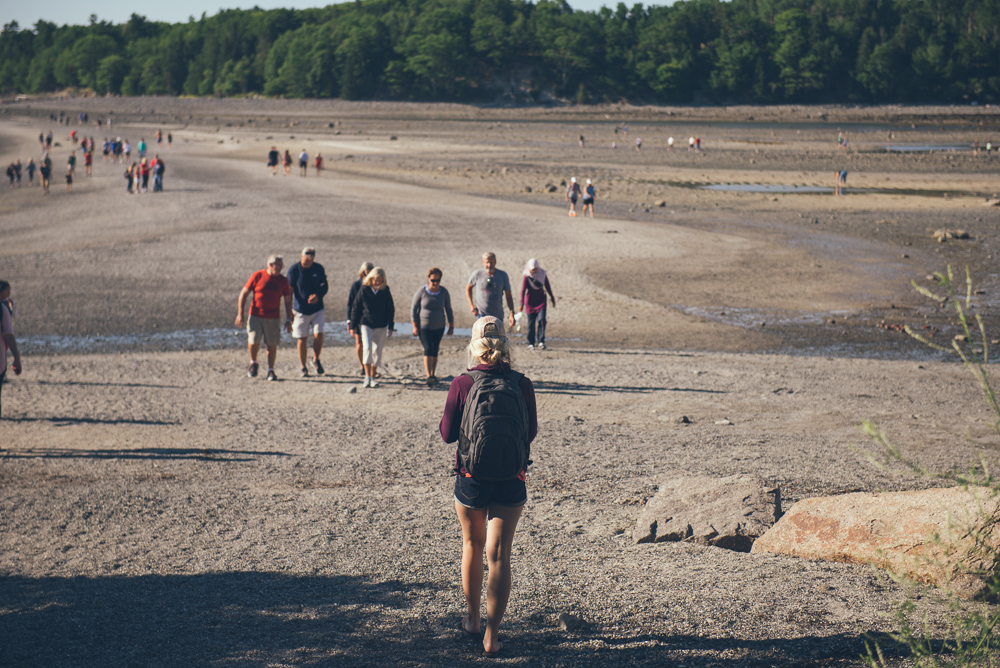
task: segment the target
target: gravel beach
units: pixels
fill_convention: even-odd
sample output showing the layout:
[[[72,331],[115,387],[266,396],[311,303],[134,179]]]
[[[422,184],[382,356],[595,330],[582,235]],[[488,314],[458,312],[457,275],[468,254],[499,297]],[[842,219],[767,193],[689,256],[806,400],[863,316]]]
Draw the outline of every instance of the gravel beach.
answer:
[[[933,288],[933,272],[970,267],[987,332],[1000,336],[997,222],[1000,155],[973,155],[972,142],[1000,141],[1000,114],[981,107],[484,108],[467,106],[304,101],[96,98],[0,104],[0,161],[38,159],[38,132],[55,129],[53,191],[24,187],[0,191],[0,279],[11,281],[25,372],[4,384],[0,459],[0,666],[95,666],[517,665],[860,666],[866,634],[885,638],[904,588],[871,567],[729,551],[683,543],[632,544],[632,526],[661,479],[672,474],[753,475],[781,488],[783,508],[802,498],[854,491],[901,490],[947,484],[892,475],[871,465],[854,449],[869,447],[857,425],[872,418],[922,464],[936,470],[965,470],[980,448],[996,445],[990,416],[969,371],[893,328],[908,323],[945,344],[959,332],[944,310],[914,292],[910,282]],[[504,656],[488,660],[461,632],[460,533],[451,496],[453,451],[436,433],[448,385],[424,386],[420,344],[409,334],[408,306],[428,267],[439,266],[452,296],[459,334],[443,341],[438,376],[447,381],[464,370],[469,314],[464,283],[489,249],[516,283],[527,258],[539,258],[559,300],[549,314],[549,350],[529,351],[517,333],[514,364],[535,382],[540,425],[528,479],[529,500],[513,547],[514,588],[502,629]],[[283,254],[287,268],[309,244],[328,274],[326,376],[299,378],[292,339],[283,339],[275,384],[246,377],[246,335],[233,327],[237,293],[271,253]],[[127,195],[121,167],[96,157],[92,178],[78,172],[71,195],[62,184],[72,128],[103,140],[93,120],[111,116],[113,134],[150,143],[158,127],[172,134],[163,193]],[[397,304],[397,335],[388,341],[381,387],[362,389],[343,324],[348,286],[364,259],[384,267]],[[269,146],[325,157],[323,176],[271,175],[264,163]],[[596,218],[567,217],[563,181],[592,178],[598,191]],[[53,125],[49,114],[89,112],[91,127]],[[830,187],[841,168],[849,172],[845,196],[794,191]],[[930,624],[939,624],[948,608],[927,596]],[[963,230],[969,237],[937,242],[935,230]],[[702,152],[687,152],[687,137],[700,136]],[[850,138],[847,152],[836,147],[838,127]]]

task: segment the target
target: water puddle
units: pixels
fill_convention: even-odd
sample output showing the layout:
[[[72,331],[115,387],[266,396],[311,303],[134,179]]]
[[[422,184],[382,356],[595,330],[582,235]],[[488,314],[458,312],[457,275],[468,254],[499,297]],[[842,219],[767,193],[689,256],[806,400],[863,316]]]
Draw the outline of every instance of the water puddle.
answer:
[[[883,148],[887,152],[896,152],[903,153],[922,152],[924,153],[946,151],[965,151],[972,150],[972,147],[968,145],[888,145]]]
[[[716,191],[773,194],[832,194],[835,189],[831,186],[735,183],[713,184],[672,182],[667,184],[672,186]],[[989,197],[987,193],[951,190],[921,189],[869,188],[856,188],[845,187],[841,188],[841,194],[880,194],[923,197],[973,197],[980,198]]]
[[[210,328],[158,333],[110,335],[70,336],[49,335],[29,336],[18,336],[19,349],[24,354],[100,354],[143,351],[156,352],[226,349],[241,349],[247,346],[247,334],[245,330],[233,328]],[[327,323],[324,335],[324,345],[353,345],[353,339],[349,334],[343,322]],[[412,339],[409,323],[398,323],[396,337],[402,336]],[[471,328],[455,328],[453,338],[467,339],[471,337]],[[289,333],[282,332],[282,346],[295,346],[295,340]],[[509,334],[516,344],[525,340],[525,334],[514,331]],[[549,341],[576,341],[580,339],[548,337]]]

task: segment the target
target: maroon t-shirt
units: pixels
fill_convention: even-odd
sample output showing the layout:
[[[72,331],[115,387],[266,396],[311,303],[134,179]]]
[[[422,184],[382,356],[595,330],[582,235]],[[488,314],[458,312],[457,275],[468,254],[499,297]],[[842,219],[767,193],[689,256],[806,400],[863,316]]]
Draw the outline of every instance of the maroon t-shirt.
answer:
[[[453,443],[458,441],[461,425],[462,416],[466,400],[474,382],[472,378],[463,374],[453,379],[450,386],[444,412],[439,427],[441,436],[446,443]],[[524,376],[520,380],[519,387],[526,404],[528,419],[528,435],[529,443],[533,441],[538,432],[536,403],[533,385],[528,377]],[[491,366],[486,364],[477,365],[474,369],[486,371],[501,369],[509,372],[510,366],[503,363]],[[468,475],[462,466],[460,456],[456,448],[455,461],[455,470],[459,471],[461,475]],[[524,473],[519,476],[523,479]]]

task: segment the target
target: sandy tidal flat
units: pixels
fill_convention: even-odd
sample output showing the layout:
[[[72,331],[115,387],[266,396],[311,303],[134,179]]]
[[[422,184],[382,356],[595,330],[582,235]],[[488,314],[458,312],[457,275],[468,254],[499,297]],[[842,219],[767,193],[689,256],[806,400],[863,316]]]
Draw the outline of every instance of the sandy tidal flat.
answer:
[[[151,141],[157,127],[173,133],[164,194],[126,195],[120,166],[97,159],[90,179],[79,172],[71,195],[60,180],[70,144],[58,129],[52,194],[25,187],[0,192],[0,277],[13,283],[26,372],[4,385],[0,445],[0,633],[3,665],[470,665],[483,661],[456,628],[464,608],[458,572],[460,542],[448,477],[452,451],[435,433],[447,387],[423,386],[420,349],[407,324],[409,303],[429,266],[442,267],[460,328],[472,326],[463,284],[488,249],[515,281],[529,256],[542,261],[560,301],[549,313],[549,350],[530,352],[518,341],[514,364],[536,382],[540,425],[514,557],[515,586],[502,635],[508,662],[529,665],[857,665],[865,634],[887,632],[902,589],[867,567],[734,552],[685,544],[632,545],[630,528],[661,477],[676,471],[715,475],[752,474],[781,487],[785,507],[806,496],[941,484],[894,476],[870,466],[850,446],[866,446],[856,424],[874,418],[923,463],[935,469],[963,468],[996,438],[968,372],[879,323],[925,325],[947,342],[958,330],[908,286],[951,264],[971,267],[977,280],[976,306],[996,333],[995,209],[981,202],[998,187],[993,159],[965,151],[908,155],[877,151],[888,126],[910,143],[965,143],[1000,126],[989,112],[871,110],[869,118],[848,110],[719,110],[553,112],[426,106],[145,99],[34,102],[5,106],[0,117],[1,159],[36,157],[48,114],[87,108],[92,118],[114,111],[114,134]],[[278,350],[278,384],[246,377],[245,339],[232,326],[238,289],[273,251],[291,263],[308,243],[331,279],[325,376],[300,379],[291,343]],[[363,390],[342,332],[347,288],[363,259],[385,266],[397,306],[398,333],[388,344],[381,388]],[[831,185],[833,170],[844,168],[857,192],[842,196],[707,191],[693,186],[714,183]],[[567,217],[560,182],[572,175],[596,181],[597,218]],[[464,337],[445,339],[438,376],[449,379],[464,370]],[[270,144],[297,156],[291,175],[272,177],[263,164]],[[327,157],[322,177],[296,175],[301,148]],[[972,238],[940,244],[930,235],[936,228],[966,229]],[[836,149],[837,112],[848,131],[850,151]],[[621,135],[625,125],[644,140],[641,154]],[[585,620],[577,629],[559,627],[562,612]],[[703,153],[686,152],[688,133],[702,137]],[[668,153],[667,134],[685,139]],[[946,609],[931,601],[935,624]]]

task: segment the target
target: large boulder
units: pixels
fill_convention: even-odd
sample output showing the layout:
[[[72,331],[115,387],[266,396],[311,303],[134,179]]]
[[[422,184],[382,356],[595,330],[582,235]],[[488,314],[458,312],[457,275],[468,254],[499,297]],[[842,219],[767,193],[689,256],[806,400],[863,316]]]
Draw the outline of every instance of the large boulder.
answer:
[[[836,496],[805,499],[795,503],[773,527],[753,544],[752,552],[770,552],[828,561],[870,564],[922,582],[948,587],[967,597],[976,598],[987,592],[981,571],[990,567],[989,555],[984,555],[980,548],[986,543],[987,550],[1000,548],[1000,537],[990,532],[977,532],[983,540],[977,544],[976,532],[969,530],[990,514],[996,515],[998,505],[988,488],[950,488],[888,493],[853,493]]]
[[[633,532],[633,538],[636,543],[682,541],[715,546],[748,553],[755,539],[764,534],[775,522],[781,513],[780,491],[752,477],[734,476],[719,478],[704,476],[683,475],[665,479],[660,483],[658,493],[648,501],[639,518]]]

